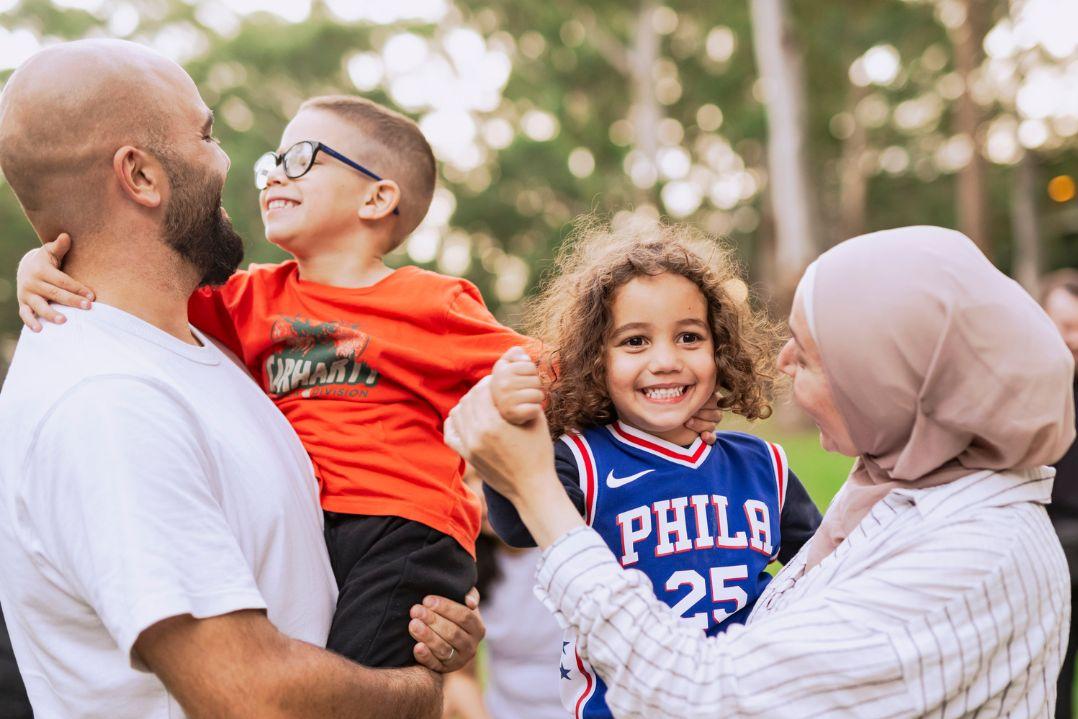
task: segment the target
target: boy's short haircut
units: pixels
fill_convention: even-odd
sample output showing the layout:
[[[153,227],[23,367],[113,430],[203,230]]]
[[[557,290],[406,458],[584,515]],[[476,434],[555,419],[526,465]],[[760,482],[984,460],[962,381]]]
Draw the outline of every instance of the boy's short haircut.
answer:
[[[400,186],[402,195],[399,203],[400,223],[388,251],[398,246],[422,221],[429,209],[436,181],[436,164],[430,145],[415,122],[401,114],[365,98],[346,95],[314,97],[303,103],[299,110],[316,109],[330,112],[356,127],[362,134],[362,141],[357,143],[364,148],[364,156],[352,158],[385,179],[395,181]]]

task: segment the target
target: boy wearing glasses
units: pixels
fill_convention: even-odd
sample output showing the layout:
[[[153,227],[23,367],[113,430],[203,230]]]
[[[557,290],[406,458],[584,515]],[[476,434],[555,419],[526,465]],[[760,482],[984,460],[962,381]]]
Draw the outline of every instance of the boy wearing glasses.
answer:
[[[331,95],[306,101],[284,131],[279,153],[267,153],[256,163],[255,177],[267,239],[295,258],[277,265],[254,265],[233,275],[223,286],[199,289],[189,300],[189,320],[199,329],[230,347],[294,427],[311,457],[320,488],[330,560],[340,592],[326,647],[362,664],[381,668],[415,664],[406,618],[411,606],[433,593],[461,602],[476,580],[474,545],[480,526],[480,502],[462,483],[463,460],[443,443],[442,425],[450,409],[508,348],[527,339],[498,324],[471,283],[409,266],[393,270],[382,259],[411,233],[426,215],[435,187],[435,159],[425,138],[413,121],[365,99]]]
[[[267,152],[255,166],[266,238],[296,258],[278,265],[256,265],[217,288],[199,290],[189,303],[191,323],[227,344],[238,355],[294,427],[312,458],[325,512],[325,536],[340,592],[327,647],[367,666],[397,667],[415,663],[406,618],[409,608],[430,593],[461,601],[475,582],[474,543],[480,527],[480,503],[462,482],[463,461],[442,442],[443,419],[464,393],[486,373],[505,350],[525,339],[495,321],[473,284],[410,266],[392,270],[382,257],[403,242],[427,214],[435,186],[435,161],[427,141],[413,121],[362,98],[339,96],[308,99],[284,131],[279,154]]]

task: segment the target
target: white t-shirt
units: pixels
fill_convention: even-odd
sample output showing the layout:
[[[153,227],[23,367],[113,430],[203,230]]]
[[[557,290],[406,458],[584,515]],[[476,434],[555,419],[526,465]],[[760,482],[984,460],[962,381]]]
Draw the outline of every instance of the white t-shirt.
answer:
[[[536,565],[541,553],[537,548],[518,551],[498,550],[497,563],[502,574],[483,601],[483,617],[487,628],[486,643],[489,660],[487,689],[484,697],[487,709],[493,719],[566,719],[566,712],[560,700],[558,662],[566,660],[561,653],[564,632],[552,615],[533,593]]]
[[[141,666],[131,648],[141,632],[162,619],[187,613],[201,619],[243,609],[266,609],[273,624],[288,636],[324,646],[336,600],[336,588],[324,544],[317,490],[307,455],[288,423],[240,367],[197,332],[204,346],[191,346],[126,313],[98,302],[91,311],[66,310],[67,324],[22,335],[0,397],[0,596],[15,652],[36,715],[42,717],[178,717],[183,713],[158,679]]]

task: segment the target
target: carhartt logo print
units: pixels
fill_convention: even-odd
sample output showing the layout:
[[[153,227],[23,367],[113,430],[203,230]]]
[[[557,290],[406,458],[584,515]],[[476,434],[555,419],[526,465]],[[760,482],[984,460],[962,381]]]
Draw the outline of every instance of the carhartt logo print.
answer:
[[[369,345],[370,337],[355,324],[336,322],[320,322],[300,317],[279,316],[273,323],[270,332],[274,350],[265,361],[264,388],[272,397],[280,397],[299,391],[306,397],[366,397],[369,388],[376,386],[379,380],[379,373],[360,359]]]

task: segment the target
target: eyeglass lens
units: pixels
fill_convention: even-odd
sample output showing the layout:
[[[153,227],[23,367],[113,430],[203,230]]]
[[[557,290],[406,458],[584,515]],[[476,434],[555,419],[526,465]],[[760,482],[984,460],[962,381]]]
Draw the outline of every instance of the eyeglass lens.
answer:
[[[256,161],[254,169],[256,189],[264,189],[268,183],[268,177],[278,164],[282,164],[286,176],[293,179],[301,176],[308,171],[313,160],[314,154],[314,144],[308,141],[301,141],[288,149],[279,161],[276,154],[272,152],[265,153]]]

